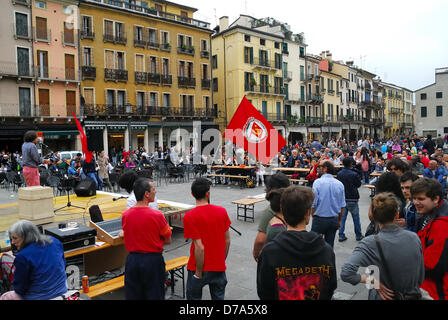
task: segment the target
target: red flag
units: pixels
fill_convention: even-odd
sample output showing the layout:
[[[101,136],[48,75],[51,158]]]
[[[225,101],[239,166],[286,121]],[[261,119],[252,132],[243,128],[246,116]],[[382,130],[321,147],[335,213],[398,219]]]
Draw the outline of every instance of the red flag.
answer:
[[[73,111],[72,113],[73,115],[79,132],[82,146],[82,151],[85,155],[85,159],[87,163],[90,163],[93,157],[92,152],[90,151],[88,151],[87,138],[83,130],[81,125],[75,115]]]
[[[286,144],[286,142],[282,135],[272,126],[252,104],[244,96],[241,102],[233,117],[225,131],[224,138],[229,140],[240,147],[252,154],[259,160],[264,163],[268,163]]]

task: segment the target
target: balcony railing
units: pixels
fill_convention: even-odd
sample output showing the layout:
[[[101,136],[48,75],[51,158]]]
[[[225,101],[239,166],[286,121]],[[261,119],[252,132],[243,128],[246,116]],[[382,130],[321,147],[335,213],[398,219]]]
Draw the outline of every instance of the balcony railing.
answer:
[[[284,88],[278,87],[273,87],[269,85],[257,85],[245,84],[245,91],[250,93],[259,94],[265,94],[282,95],[286,95]]]
[[[161,81],[162,85],[171,85],[172,83],[172,75],[164,74],[162,74],[161,77]]]
[[[24,64],[20,64],[13,62],[0,61],[0,75],[2,76],[19,77],[34,77],[34,74],[35,76],[34,70],[29,63]]]
[[[270,122],[287,122],[288,118],[285,114],[281,113],[280,114],[276,113],[269,113],[264,117]]]
[[[319,104],[323,102],[323,97],[319,95],[311,94],[312,95],[308,95],[308,97],[307,101],[311,103],[315,103]]]
[[[288,71],[283,71],[283,75],[284,81],[287,81],[288,82],[292,80],[292,72]]]
[[[184,46],[180,46],[182,47],[178,47],[178,53],[182,54],[193,55],[194,55],[195,51],[196,50],[192,47]]]
[[[160,46],[161,45],[157,42],[153,40],[149,40],[147,43],[147,44],[149,48],[153,48],[158,49]]]
[[[161,106],[142,105],[138,106],[130,105],[119,105],[97,104],[86,104],[84,107],[84,115],[87,116],[124,116],[122,115],[139,117],[144,116],[150,116],[180,118],[190,117],[205,118],[217,118],[217,113],[214,109],[206,108],[182,107]]]
[[[128,72],[127,70],[117,69],[110,69],[106,68],[104,69],[105,75],[105,81],[118,81],[127,82],[128,80]]]
[[[148,74],[145,72],[137,72],[136,70],[135,75],[135,83],[138,84],[146,84],[148,80]]]
[[[211,80],[209,79],[201,79],[201,88],[204,89],[209,90],[211,86]]]
[[[278,62],[276,65],[275,61],[267,59],[254,58],[253,60],[253,64],[255,67],[271,69],[281,69],[281,66]]]
[[[114,0],[84,0],[87,2],[99,3],[103,3],[109,6],[122,8],[130,11],[142,13],[152,16],[157,16],[165,19],[179,22],[187,24],[193,26],[208,29],[210,29],[210,23],[205,22],[198,20],[170,13],[156,10],[152,8],[145,7],[132,3],[128,1]]]
[[[138,39],[134,39],[134,47],[137,47],[146,48],[147,44],[147,41]]]
[[[80,31],[80,38],[83,39],[89,39],[93,40],[95,36],[95,32],[94,34],[93,30],[85,29]]]
[[[297,94],[288,94],[285,98],[286,101],[301,103],[305,103],[306,101],[305,96],[304,96]]]
[[[148,82],[151,83],[156,84],[160,84],[161,82],[161,75],[157,73],[148,73]]]
[[[92,66],[82,66],[81,69],[82,75],[82,79],[85,80],[89,79],[90,80],[95,80],[96,78],[96,67]]]
[[[181,87],[195,87],[196,85],[196,79],[194,78],[183,77],[179,76],[178,79],[178,86]]]
[[[126,45],[127,41],[126,35],[124,34],[117,35],[109,34],[105,33],[104,35],[103,33],[103,41],[106,42],[111,42],[115,44],[122,44]]]
[[[171,50],[171,45],[168,43],[164,43],[160,45],[160,49],[163,51],[170,52]]]
[[[210,56],[210,52],[206,50],[201,50],[201,58],[207,58],[207,60]]]

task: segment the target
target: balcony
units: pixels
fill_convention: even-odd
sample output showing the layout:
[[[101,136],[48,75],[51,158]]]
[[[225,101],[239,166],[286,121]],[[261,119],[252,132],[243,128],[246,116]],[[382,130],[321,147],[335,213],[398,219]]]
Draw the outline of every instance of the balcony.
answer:
[[[289,94],[285,97],[285,101],[289,102],[290,103],[305,103],[306,101],[305,97],[298,94]]]
[[[82,74],[82,80],[95,80],[96,78],[96,67],[92,66],[82,66],[81,70]]]
[[[127,82],[128,80],[128,72],[127,70],[117,69],[110,69],[106,68],[104,69],[105,75],[105,81]]]
[[[292,72],[288,71],[283,71],[283,78],[285,82],[290,82],[292,79]]]
[[[130,3],[129,1],[115,0],[83,0],[86,2],[98,3],[102,3],[107,6],[112,7],[116,7],[124,9],[127,11],[132,12],[142,13],[149,16],[156,16],[165,19],[169,20],[174,21],[192,26],[201,28],[210,29],[210,23],[205,22],[198,20],[162,11],[158,11],[153,8],[143,7],[134,3]]]
[[[210,56],[210,52],[206,50],[201,50],[201,58],[206,58],[207,60]]]
[[[3,77],[7,77],[16,78],[19,80],[23,77],[29,78],[33,78],[35,74],[34,70],[29,63],[21,64],[20,64],[13,62],[0,61],[0,76]]]
[[[171,45],[168,43],[164,43],[160,45],[160,49],[163,51],[170,52],[171,50]]]
[[[193,88],[197,87],[196,86],[196,82],[195,78],[181,77],[180,75],[178,78],[178,87]]]
[[[85,39],[94,40],[95,36],[95,32],[94,34],[93,30],[85,29],[86,30],[81,30],[80,33],[80,37],[81,39]]]
[[[194,47],[189,47],[184,45],[180,47],[178,47],[178,53],[181,54],[191,55],[194,56],[195,51]]]
[[[121,44],[126,45],[127,41],[127,39],[125,35],[123,34],[118,35],[108,34],[103,34],[103,41],[106,42],[110,42],[116,44]]]
[[[153,73],[152,72],[148,73],[148,83],[153,84],[157,84],[158,86],[161,82],[161,75],[157,73]]]
[[[12,4],[14,5],[17,4],[24,5],[28,7],[30,7],[31,4],[30,3],[31,0],[12,0]]]
[[[286,122],[288,121],[288,117],[284,114],[272,113],[267,113],[265,117],[268,121],[273,123],[278,122]]]
[[[148,74],[145,72],[137,72],[136,70],[135,75],[135,83],[138,84],[146,84],[148,80]]]
[[[147,41],[142,40],[138,39],[134,39],[134,47],[137,47],[146,48],[147,45]]]
[[[312,95],[308,95],[307,103],[308,101],[308,103],[317,104],[321,104],[323,101],[323,97],[319,95],[311,94]]]
[[[205,90],[210,90],[211,86],[211,80],[209,79],[201,79],[201,88]]]
[[[308,74],[306,77],[306,81],[310,81],[313,80],[314,76],[314,74]]]
[[[276,95],[280,95],[285,96],[286,94],[284,88],[278,87],[273,87],[268,84],[262,85],[254,85],[245,83],[245,91],[249,93],[256,94]]]
[[[172,83],[172,75],[164,74],[162,74],[161,77],[161,81],[162,85],[171,85]]]
[[[265,59],[254,58],[253,62],[254,62],[253,64],[255,68],[259,68],[271,70],[281,69],[281,66],[275,64],[275,61],[273,61]]]
[[[160,44],[153,40],[149,40],[147,43],[148,48],[157,49],[159,49],[160,45]]]

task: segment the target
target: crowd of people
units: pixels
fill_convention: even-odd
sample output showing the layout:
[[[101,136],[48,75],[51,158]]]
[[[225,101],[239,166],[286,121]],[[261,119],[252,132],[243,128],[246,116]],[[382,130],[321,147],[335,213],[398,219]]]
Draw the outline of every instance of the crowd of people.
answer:
[[[348,213],[352,215],[357,243],[352,254],[342,265],[340,276],[343,281],[354,285],[365,283],[369,289],[369,300],[411,300],[426,299],[445,300],[448,296],[448,206],[446,198],[446,140],[434,142],[429,135],[425,140],[415,135],[412,139],[398,137],[384,141],[375,141],[368,138],[350,144],[340,141],[299,143],[285,147],[274,161],[280,166],[297,167],[309,167],[308,186],[293,185],[285,174],[278,172],[263,179],[269,206],[262,212],[252,252],[257,265],[256,285],[258,296],[263,300],[283,300],[288,299],[330,300],[337,288],[336,258],[333,250],[337,232],[339,242],[346,241],[345,226]],[[156,190],[151,180],[128,173],[126,177],[126,189],[135,198],[123,214],[121,235],[128,253],[125,272],[125,291],[127,299],[164,299],[164,274],[163,245],[171,243],[171,231],[161,212],[150,204],[156,202]],[[208,284],[212,299],[224,299],[227,284],[226,261],[230,248],[229,230],[231,223],[225,208],[210,203],[210,180],[198,177],[191,185],[191,193],[197,205],[184,216],[184,237],[191,240],[187,285],[187,300],[202,299],[202,288]],[[12,292],[5,293],[0,299],[13,299],[54,298],[66,293],[67,289],[61,282],[61,265],[65,262],[57,239],[39,236],[34,229],[21,220],[9,229],[12,241],[19,250]],[[374,182],[377,194],[372,198],[368,214],[370,224],[362,229],[359,216],[359,191],[363,181],[370,184]],[[359,274],[359,267],[377,267],[380,276],[369,273]],[[44,277],[53,279],[54,285],[46,289],[40,285]],[[34,263],[33,258],[38,254],[48,255],[47,259]],[[371,182],[370,174],[373,170],[382,174]],[[102,151],[95,160],[101,163]],[[126,162],[134,155],[125,154]]]

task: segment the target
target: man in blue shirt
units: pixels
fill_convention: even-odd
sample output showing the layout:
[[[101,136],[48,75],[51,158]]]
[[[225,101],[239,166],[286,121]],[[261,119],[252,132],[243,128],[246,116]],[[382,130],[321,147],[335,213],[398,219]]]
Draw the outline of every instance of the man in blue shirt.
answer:
[[[295,166],[296,160],[299,160],[300,162],[300,167],[302,167],[303,163],[303,159],[300,155],[299,157],[298,151],[297,149],[293,149],[292,151],[292,155],[289,157],[288,161],[288,165],[287,165],[289,168],[293,168]]]
[[[333,247],[336,232],[341,226],[341,220],[346,206],[344,185],[338,180],[333,177],[335,170],[332,160],[322,160],[319,164],[318,171],[321,176],[320,178],[314,181],[312,188],[315,195],[314,201],[312,206],[313,210],[313,214],[312,231],[322,234],[327,242]]]

